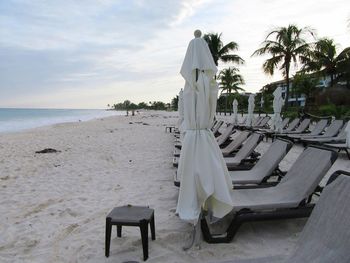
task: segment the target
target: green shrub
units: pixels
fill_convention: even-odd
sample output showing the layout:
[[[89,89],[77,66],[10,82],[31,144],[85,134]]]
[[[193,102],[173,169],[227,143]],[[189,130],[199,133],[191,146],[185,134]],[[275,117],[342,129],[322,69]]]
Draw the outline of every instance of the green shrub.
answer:
[[[337,106],[334,104],[326,104],[328,105],[323,105],[319,107],[319,111],[322,117],[323,116],[334,116],[338,119],[341,118],[346,118],[344,117],[350,116],[350,107],[348,106]]]

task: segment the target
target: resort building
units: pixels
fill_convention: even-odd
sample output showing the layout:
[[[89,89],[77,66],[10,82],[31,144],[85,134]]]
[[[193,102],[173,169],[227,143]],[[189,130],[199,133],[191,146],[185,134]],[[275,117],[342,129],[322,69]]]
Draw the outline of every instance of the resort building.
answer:
[[[289,106],[304,106],[305,104],[305,98],[304,94],[295,94],[294,90],[293,89],[293,78],[290,78],[289,91],[289,95],[288,102]],[[268,84],[263,87],[262,90],[270,90],[272,91],[276,88],[281,87],[282,91],[282,96],[284,99],[286,95],[287,83],[286,85],[286,80],[279,80],[281,81],[276,81]],[[321,90],[319,91],[321,91],[330,86],[331,80],[330,76],[326,76],[319,79],[319,83],[315,86]],[[344,83],[338,82],[338,84],[342,85]]]

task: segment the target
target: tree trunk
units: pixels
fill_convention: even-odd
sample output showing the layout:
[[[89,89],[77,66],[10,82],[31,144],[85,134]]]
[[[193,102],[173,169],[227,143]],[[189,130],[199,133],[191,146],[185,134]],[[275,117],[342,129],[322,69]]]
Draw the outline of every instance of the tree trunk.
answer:
[[[285,105],[285,110],[287,110],[288,106],[289,90],[290,83],[288,82],[290,82],[289,77],[289,65],[286,65],[286,88],[285,103],[284,107]]]
[[[333,87],[334,83],[334,78],[333,74],[330,74],[331,80],[330,87]]]
[[[225,114],[224,115],[226,116],[227,109],[228,103],[228,94],[226,91],[226,95],[225,106]]]

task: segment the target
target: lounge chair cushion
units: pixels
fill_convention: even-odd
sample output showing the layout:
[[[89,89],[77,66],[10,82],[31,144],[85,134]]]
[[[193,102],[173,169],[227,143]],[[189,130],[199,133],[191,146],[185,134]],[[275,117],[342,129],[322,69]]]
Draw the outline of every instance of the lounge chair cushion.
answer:
[[[235,150],[238,149],[247,138],[249,136],[250,132],[246,131],[241,131],[234,139],[231,143],[224,148],[222,150],[223,155],[226,156],[228,155]]]
[[[294,131],[286,130],[285,131],[283,130],[281,134],[285,134],[283,133],[290,134],[297,134],[302,133],[307,129],[310,124],[311,120],[309,119],[304,119]]]
[[[322,131],[326,128],[328,121],[325,119],[321,119],[323,120],[318,121],[314,128],[310,133],[300,134],[290,135],[287,137],[293,138],[297,138],[295,139],[302,138],[306,138],[316,136],[322,133]]]
[[[243,171],[231,171],[229,172],[232,179],[233,184],[256,184],[260,183],[266,176],[270,175],[273,171],[278,165],[280,161],[284,158],[288,151],[288,147],[292,144],[288,141],[276,139],[268,149],[261,157],[260,159],[251,170]]]
[[[256,147],[260,140],[260,135],[256,133],[253,133],[246,141],[242,147],[237,153],[234,157],[226,157],[224,158],[227,165],[230,166],[238,165],[252,153]]]
[[[219,263],[294,263],[298,262],[317,263],[328,263],[333,262],[342,263],[346,263],[350,262],[350,219],[350,177],[340,176],[337,179],[325,188],[302,232],[299,237],[295,250],[287,256],[276,256],[252,259],[243,259],[224,261]]]
[[[232,133],[233,131],[234,126],[231,124],[230,123],[220,136],[216,138],[216,139],[218,143],[218,145],[220,145],[224,143]]]
[[[290,256],[286,262],[306,262],[310,263],[333,262],[341,263],[350,262],[350,219],[350,178],[345,176],[339,176],[336,180],[325,188],[313,212],[300,236],[298,244],[294,253]]]
[[[333,152],[312,147],[308,147],[299,157],[279,184],[274,187],[259,189],[237,189],[231,192],[231,196],[234,205],[233,210],[238,211],[245,208],[253,210],[260,210],[297,207],[303,200],[309,197],[332,165],[332,158]]]

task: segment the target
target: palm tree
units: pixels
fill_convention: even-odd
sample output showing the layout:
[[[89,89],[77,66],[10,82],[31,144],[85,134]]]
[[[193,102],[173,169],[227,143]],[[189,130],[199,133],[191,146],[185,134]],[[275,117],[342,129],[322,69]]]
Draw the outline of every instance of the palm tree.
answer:
[[[318,78],[307,74],[303,71],[296,73],[293,79],[293,88],[297,94],[296,99],[300,94],[304,94],[305,98],[305,103],[304,107],[307,108],[308,103],[312,94],[315,90],[318,83]]]
[[[269,54],[273,56],[266,60],[263,65],[263,69],[266,74],[273,75],[276,67],[283,72],[282,73],[286,80],[286,86],[285,107],[287,107],[288,103],[290,80],[289,76],[291,63],[297,64],[298,61],[302,63],[306,61],[309,51],[309,45],[306,41],[304,37],[306,33],[310,33],[313,37],[313,32],[307,28],[299,28],[295,25],[288,25],[287,27],[283,27],[277,28],[268,34],[262,44],[262,47],[256,50],[252,55],[252,56]]]
[[[239,56],[235,54],[230,53],[237,50],[238,50],[238,45],[236,42],[232,41],[225,45],[223,43],[221,39],[222,33],[218,34],[219,33],[208,33],[203,36],[203,39],[207,42],[215,63],[217,67],[218,65],[219,60],[225,63],[230,62],[232,62],[236,64],[243,64],[244,60]]]
[[[314,44],[314,49],[310,53],[310,57],[304,67],[305,71],[317,72],[325,76],[330,76],[331,80],[330,81],[330,86],[333,87],[335,83],[334,82],[338,76],[340,72],[339,71],[339,67],[347,60],[348,54],[350,50],[349,48],[345,49],[337,55],[337,49],[333,39],[323,38],[319,40]]]
[[[350,47],[346,47],[338,56],[339,60],[338,65],[337,72],[338,70],[339,76],[338,74],[339,79],[347,81],[346,82],[347,89],[348,88],[350,88]]]
[[[219,88],[222,89],[221,94],[225,91],[226,91],[226,95],[225,112],[226,114],[228,103],[228,98],[232,93],[233,92],[237,94],[239,91],[243,91],[245,90],[239,86],[244,84],[244,80],[242,76],[239,74],[239,70],[238,69],[233,67],[234,68],[227,68],[222,70],[219,74],[219,80],[220,80],[219,84]]]

